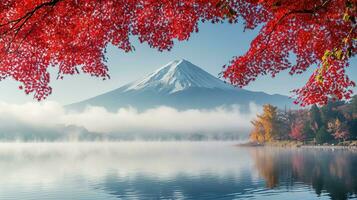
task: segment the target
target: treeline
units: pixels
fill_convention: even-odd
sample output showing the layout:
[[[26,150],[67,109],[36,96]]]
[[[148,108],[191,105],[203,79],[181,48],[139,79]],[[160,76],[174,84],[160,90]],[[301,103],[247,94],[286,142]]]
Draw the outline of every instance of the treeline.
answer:
[[[251,141],[261,143],[283,140],[292,140],[317,144],[329,143],[332,144],[350,140],[357,140],[357,95],[355,95],[350,102],[336,101],[329,101],[326,106],[319,107],[315,105],[311,106],[309,109],[291,110],[278,110],[275,106],[268,104],[263,106],[263,112],[261,115],[257,115],[257,118],[252,121],[253,127],[250,136]]]

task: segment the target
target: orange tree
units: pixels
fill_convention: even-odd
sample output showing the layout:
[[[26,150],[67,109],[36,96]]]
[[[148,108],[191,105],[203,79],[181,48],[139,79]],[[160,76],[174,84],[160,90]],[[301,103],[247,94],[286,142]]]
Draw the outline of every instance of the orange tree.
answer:
[[[188,40],[192,32],[198,32],[198,21],[215,23],[225,21],[236,23],[238,19],[244,21],[246,28],[251,29],[262,27],[257,37],[252,41],[250,49],[243,55],[232,59],[224,70],[223,76],[236,86],[244,86],[253,81],[260,75],[269,74],[274,76],[281,71],[288,69],[291,75],[302,73],[311,66],[317,66],[316,70],[303,88],[294,90],[297,96],[297,103],[304,105],[317,103],[324,104],[329,98],[348,99],[352,93],[351,88],[356,84],[345,75],[345,68],[348,67],[350,58],[356,54],[356,0],[195,0],[31,0],[0,0],[0,80],[10,77],[22,83],[19,87],[27,93],[33,93],[35,99],[42,100],[52,92],[48,67],[53,66],[58,68],[58,79],[67,74],[76,74],[82,72],[104,78],[109,78],[104,56],[106,45],[111,44],[126,51],[134,50],[129,36],[136,36],[139,40],[160,51],[172,49],[173,40]],[[290,62],[289,56],[294,54],[297,62]]]
[[[253,128],[250,134],[250,139],[255,142],[260,142],[260,143],[273,141],[281,135],[281,127],[279,119],[277,107],[275,107],[269,104],[267,104],[263,106],[263,112],[261,115],[257,115],[257,118],[252,121],[253,127]]]

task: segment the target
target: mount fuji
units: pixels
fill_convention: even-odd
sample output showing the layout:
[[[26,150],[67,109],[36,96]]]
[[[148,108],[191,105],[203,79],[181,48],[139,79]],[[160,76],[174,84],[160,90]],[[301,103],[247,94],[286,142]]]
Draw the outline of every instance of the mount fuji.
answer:
[[[293,107],[293,100],[284,95],[271,95],[261,92],[255,92],[237,88],[227,84],[190,62],[182,59],[170,62],[142,79],[128,84],[107,93],[76,103],[67,106],[68,109],[83,110],[87,105],[96,106],[101,106],[111,111],[115,111],[119,108],[132,106],[139,110],[144,110],[160,106],[169,106],[180,110],[191,109],[208,109],[220,106],[227,106],[236,104],[241,106],[241,108],[248,108],[250,102],[260,105],[268,103],[275,105],[281,108],[288,107]]]

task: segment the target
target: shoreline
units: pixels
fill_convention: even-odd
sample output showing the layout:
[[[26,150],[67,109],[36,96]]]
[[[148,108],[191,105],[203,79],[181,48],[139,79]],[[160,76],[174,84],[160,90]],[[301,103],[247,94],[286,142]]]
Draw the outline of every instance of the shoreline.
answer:
[[[316,149],[350,149],[357,150],[357,141],[352,141],[346,142],[343,144],[324,144],[320,145],[316,144],[305,144],[301,142],[291,141],[273,141],[275,142],[264,143],[260,143],[250,142],[241,144],[237,144],[236,146],[241,147],[270,147],[289,148],[297,148]]]

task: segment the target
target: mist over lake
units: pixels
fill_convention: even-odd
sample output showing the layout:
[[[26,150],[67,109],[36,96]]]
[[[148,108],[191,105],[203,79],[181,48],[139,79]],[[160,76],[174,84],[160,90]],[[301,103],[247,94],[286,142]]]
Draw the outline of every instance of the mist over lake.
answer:
[[[235,147],[236,142],[109,142],[105,143],[1,143],[0,148],[0,198],[5,200],[20,199],[46,200],[51,199],[84,199],[88,200],[121,199],[337,199],[352,199],[357,198],[357,152],[341,150],[305,149],[296,149]]]

